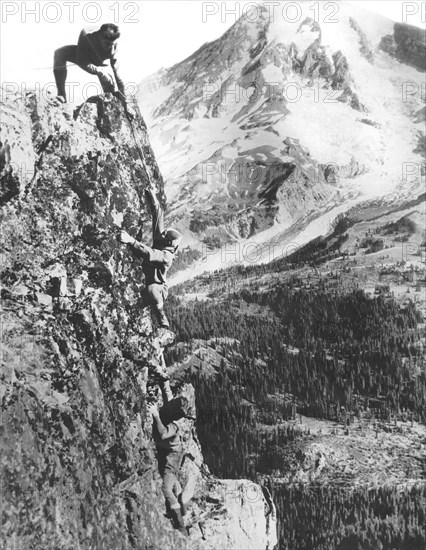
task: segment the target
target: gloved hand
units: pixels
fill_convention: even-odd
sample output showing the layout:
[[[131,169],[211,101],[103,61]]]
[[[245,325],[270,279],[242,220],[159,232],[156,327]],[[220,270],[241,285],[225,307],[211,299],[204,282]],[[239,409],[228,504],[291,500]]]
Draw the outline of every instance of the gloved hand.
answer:
[[[118,90],[114,92],[114,96],[121,100],[124,103],[126,103],[126,97],[124,93],[123,93],[119,90]]]
[[[112,75],[108,66],[98,66],[97,69],[96,74],[99,78],[102,84],[106,84],[111,86],[114,87],[114,79]]]
[[[159,412],[158,411],[158,407],[156,403],[151,403],[147,405],[147,412],[151,414],[154,417],[158,416]]]
[[[118,238],[121,243],[126,244],[131,244],[135,242],[135,239],[129,235],[126,231],[122,230],[119,235]]]

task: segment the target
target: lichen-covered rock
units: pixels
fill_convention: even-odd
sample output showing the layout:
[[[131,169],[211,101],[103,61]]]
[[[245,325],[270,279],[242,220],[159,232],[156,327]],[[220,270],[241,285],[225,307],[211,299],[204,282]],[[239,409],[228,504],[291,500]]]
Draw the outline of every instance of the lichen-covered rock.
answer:
[[[146,412],[146,373],[155,382],[149,366],[168,340],[153,331],[149,311],[140,309],[138,299],[144,282],[141,266],[117,240],[117,231],[121,228],[150,240],[150,220],[143,193],[150,180],[164,203],[163,183],[147,135],[145,124],[137,107],[130,107],[134,118],[131,125],[121,103],[111,95],[92,98],[74,113],[68,107],[38,100],[31,93],[24,98],[11,98],[3,107],[1,143],[10,145],[10,157],[3,167],[0,183],[4,184],[1,239],[2,251],[2,364],[0,394],[2,410],[1,441],[2,524],[1,543],[3,549],[105,550],[189,548],[241,548],[247,537],[257,542],[255,548],[266,548],[275,535],[275,523],[271,523],[267,534],[263,498],[259,502],[241,501],[237,507],[228,505],[225,498],[216,504],[222,508],[219,520],[210,515],[205,522],[212,535],[207,542],[195,522],[187,539],[177,532],[164,516],[164,503],[151,434],[152,422]],[[195,519],[213,506],[208,498],[220,482],[211,477],[204,463],[192,420],[185,420],[184,437],[186,456],[182,474],[192,498],[191,513]],[[222,482],[230,495],[238,493],[234,482]],[[191,392],[191,387],[178,388],[172,381],[176,391]],[[221,526],[219,536],[208,523]],[[12,175],[14,184],[13,190],[6,179]]]

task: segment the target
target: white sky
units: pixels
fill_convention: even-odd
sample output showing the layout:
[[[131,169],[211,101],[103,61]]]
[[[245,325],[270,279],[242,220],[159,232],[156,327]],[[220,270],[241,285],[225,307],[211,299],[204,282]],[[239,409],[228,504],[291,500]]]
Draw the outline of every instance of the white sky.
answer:
[[[105,22],[115,22],[120,26],[121,36],[119,43],[122,76],[125,81],[138,83],[145,77],[162,67],[168,67],[192,54],[203,44],[221,36],[238,18],[233,10],[241,13],[247,4],[257,4],[249,1],[208,2],[201,0],[195,0],[87,1],[69,0],[13,1],[1,0],[0,79],[3,85],[8,82],[22,89],[53,82],[52,63],[54,50],[63,45],[76,43],[81,28],[91,24],[98,27]],[[403,3],[407,14],[405,22],[424,27],[425,1],[379,1],[359,0],[351,2],[396,21],[403,21]],[[70,67],[68,81],[80,86],[94,81],[92,77],[76,67]],[[203,17],[203,11],[218,11]]]

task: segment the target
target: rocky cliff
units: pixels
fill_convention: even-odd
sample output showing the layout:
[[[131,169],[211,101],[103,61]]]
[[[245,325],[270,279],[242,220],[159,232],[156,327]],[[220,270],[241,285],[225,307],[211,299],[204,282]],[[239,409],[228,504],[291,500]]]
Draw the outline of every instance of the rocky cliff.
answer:
[[[102,550],[192,548],[273,548],[276,542],[275,507],[256,484],[243,480],[227,481],[213,479],[204,463],[194,423],[185,419],[184,438],[186,453],[182,476],[192,496],[189,538],[175,531],[164,515],[164,504],[151,433],[151,418],[146,414],[147,383],[153,382],[147,368],[167,342],[158,340],[148,311],[138,310],[137,301],[143,281],[141,267],[116,240],[119,227],[150,242],[150,221],[143,194],[149,180],[155,183],[161,201],[165,200],[163,182],[138,107],[132,106],[133,124],[128,121],[120,102],[112,96],[91,98],[76,111],[28,95],[24,98],[10,96],[2,106],[1,198],[2,202],[2,309],[1,446],[1,463],[3,522],[2,547],[6,549],[97,549]],[[193,394],[193,387],[171,381],[175,393]]]
[[[380,44],[380,48],[401,61],[401,62],[409,64],[421,71],[425,71],[426,41],[426,31],[408,24],[399,23],[395,23],[394,28],[394,33],[384,36]]]

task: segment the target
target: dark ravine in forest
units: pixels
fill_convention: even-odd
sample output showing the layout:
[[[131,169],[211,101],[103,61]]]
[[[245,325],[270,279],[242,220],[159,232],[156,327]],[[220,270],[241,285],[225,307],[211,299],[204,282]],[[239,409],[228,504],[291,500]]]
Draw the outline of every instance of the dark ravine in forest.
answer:
[[[27,94],[26,98],[12,97],[3,105],[1,142],[10,144],[11,160],[1,165],[2,222],[2,373],[0,389],[2,408],[1,441],[2,521],[1,546],[6,549],[96,550],[153,549],[273,548],[276,543],[275,513],[267,503],[260,487],[247,480],[218,480],[208,473],[193,424],[188,419],[184,435],[186,450],[192,456],[185,461],[183,476],[196,480],[191,513],[200,514],[219,502],[226,512],[205,522],[203,532],[195,526],[187,539],[175,531],[164,515],[164,504],[151,433],[151,420],[146,416],[144,385],[140,370],[159,349],[148,310],[141,315],[135,306],[143,280],[141,267],[116,240],[119,226],[135,236],[142,226],[143,237],[149,242],[150,220],[143,196],[149,177],[141,160],[141,150],[163,203],[165,199],[163,183],[140,111],[134,106],[133,131],[118,100],[108,95],[86,102],[78,113]],[[193,393],[193,387],[172,382],[176,392]]]

